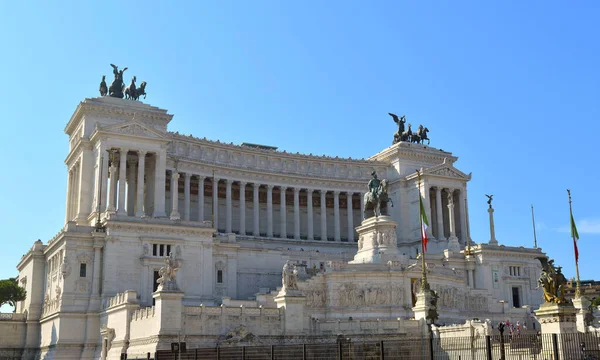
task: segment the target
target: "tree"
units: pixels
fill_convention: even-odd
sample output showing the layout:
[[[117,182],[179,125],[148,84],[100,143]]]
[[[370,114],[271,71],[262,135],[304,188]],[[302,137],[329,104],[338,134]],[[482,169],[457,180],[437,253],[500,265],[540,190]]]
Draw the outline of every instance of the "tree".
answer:
[[[7,304],[13,307],[16,307],[16,302],[25,300],[26,296],[26,290],[18,285],[16,278],[8,278],[10,279],[0,280],[0,306]]]
[[[592,305],[594,307],[600,306],[600,296],[597,297],[592,300],[591,306]]]

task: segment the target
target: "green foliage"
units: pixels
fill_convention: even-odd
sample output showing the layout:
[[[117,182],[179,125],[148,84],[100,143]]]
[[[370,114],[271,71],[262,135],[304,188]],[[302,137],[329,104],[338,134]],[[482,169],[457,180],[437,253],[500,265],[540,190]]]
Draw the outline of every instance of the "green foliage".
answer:
[[[14,307],[18,301],[23,301],[26,297],[26,293],[25,289],[19,286],[16,278],[8,278],[10,279],[0,280],[0,306],[7,304]]]
[[[600,306],[600,296],[599,296],[595,298],[594,298],[591,303],[592,306],[595,307]]]

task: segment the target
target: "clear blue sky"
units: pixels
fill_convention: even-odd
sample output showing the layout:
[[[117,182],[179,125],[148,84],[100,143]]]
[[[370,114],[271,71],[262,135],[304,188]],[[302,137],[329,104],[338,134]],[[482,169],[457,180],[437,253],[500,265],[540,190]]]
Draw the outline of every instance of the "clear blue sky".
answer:
[[[37,238],[45,242],[59,231],[64,221],[67,139],[63,129],[81,99],[97,96],[101,75],[111,78],[110,62],[127,68],[126,81],[133,75],[147,82],[147,102],[175,114],[170,130],[237,144],[245,141],[276,146],[285,151],[365,158],[389,146],[396,128],[388,113],[406,114],[410,123],[430,128],[431,145],[458,154],[457,168],[474,175],[468,189],[472,238],[477,242],[489,241],[485,193],[495,193],[497,239],[503,244],[533,246],[530,204],[535,204],[539,244],[571,276],[575,275],[572,243],[569,236],[567,188],[572,189],[574,212],[580,231],[580,269],[582,279],[600,279],[597,262],[600,233],[600,203],[598,181],[600,72],[599,5],[598,1],[406,1],[299,1],[203,1],[173,6],[166,2],[40,2],[0,1],[1,78],[0,97],[3,112],[0,145],[4,159],[0,182],[1,195],[0,220],[1,229],[0,278],[17,275],[16,264]]]

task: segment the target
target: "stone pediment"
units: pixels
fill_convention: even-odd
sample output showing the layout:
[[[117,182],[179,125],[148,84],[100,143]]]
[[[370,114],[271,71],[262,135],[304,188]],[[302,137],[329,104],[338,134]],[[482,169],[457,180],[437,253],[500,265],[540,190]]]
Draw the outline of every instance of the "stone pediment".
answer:
[[[453,166],[444,161],[444,163],[435,166],[424,170],[422,175],[431,175],[439,177],[449,178],[463,180],[471,180],[471,174],[468,175],[457,169]]]
[[[128,122],[119,124],[112,125],[98,129],[104,132],[115,134],[130,135],[138,137],[150,138],[157,139],[165,139],[165,135],[153,128],[145,125],[134,120]]]

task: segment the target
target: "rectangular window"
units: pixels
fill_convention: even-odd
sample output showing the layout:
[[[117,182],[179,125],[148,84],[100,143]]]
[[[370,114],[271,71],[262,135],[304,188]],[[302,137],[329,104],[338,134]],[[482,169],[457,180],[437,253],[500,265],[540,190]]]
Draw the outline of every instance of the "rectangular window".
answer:
[[[169,256],[171,252],[171,245],[166,245],[166,254],[164,255]]]
[[[164,245],[162,244],[160,244],[159,251],[160,249],[159,254],[159,256],[163,257],[164,255]]]
[[[518,308],[522,307],[521,306],[520,301],[519,287],[512,287],[513,306],[513,307]]]
[[[81,263],[80,266],[80,277],[86,277],[87,275],[87,264],[85,263]]]
[[[223,282],[223,271],[221,270],[217,270],[217,283],[222,284]]]
[[[153,244],[152,247],[153,245],[153,254],[151,255],[156,256],[158,255],[158,253],[157,244]]]

